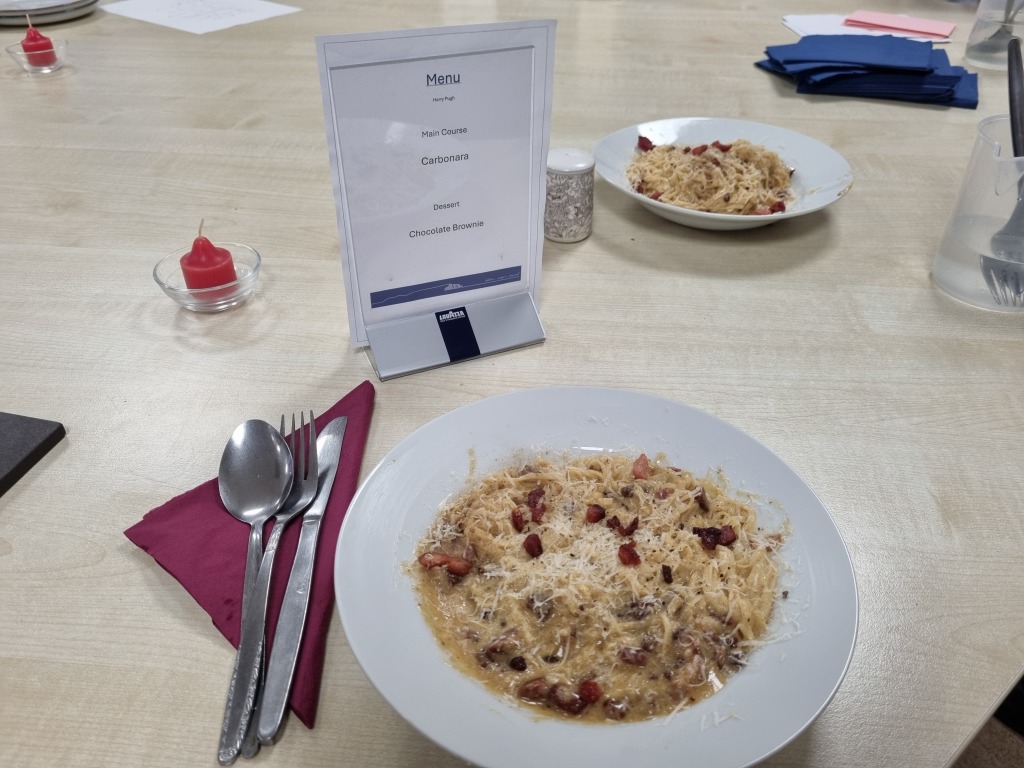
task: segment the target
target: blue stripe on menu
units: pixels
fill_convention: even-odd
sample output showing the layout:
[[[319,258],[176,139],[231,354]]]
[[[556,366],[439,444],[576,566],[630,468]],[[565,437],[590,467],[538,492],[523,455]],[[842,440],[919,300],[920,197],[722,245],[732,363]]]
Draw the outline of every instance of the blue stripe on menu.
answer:
[[[449,278],[370,293],[371,308],[384,307],[452,293],[458,293],[521,280],[521,266]]]

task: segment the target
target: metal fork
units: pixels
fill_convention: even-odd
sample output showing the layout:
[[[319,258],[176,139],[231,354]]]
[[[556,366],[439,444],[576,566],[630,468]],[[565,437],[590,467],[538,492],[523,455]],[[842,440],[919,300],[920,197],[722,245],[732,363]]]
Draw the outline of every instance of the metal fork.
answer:
[[[995,303],[1001,306],[1020,308],[1024,306],[1024,280],[1022,276],[1023,264],[982,255],[981,260],[982,273]]]
[[[219,761],[224,766],[234,762],[242,748],[257,705],[265,642],[266,616],[270,582],[277,548],[285,526],[308,507],[316,495],[319,473],[314,416],[310,410],[310,420],[307,431],[304,414],[300,414],[300,427],[296,429],[294,414],[291,421],[292,432],[287,442],[293,455],[295,471],[292,489],[282,509],[274,518],[274,525],[263,555],[258,575],[251,594],[252,608],[243,618],[241,641],[238,654],[238,685],[245,695],[235,697],[225,717]],[[254,754],[259,746],[250,738],[247,755]],[[285,431],[285,416],[281,417],[281,433]],[[307,433],[307,439],[303,440],[303,433]]]

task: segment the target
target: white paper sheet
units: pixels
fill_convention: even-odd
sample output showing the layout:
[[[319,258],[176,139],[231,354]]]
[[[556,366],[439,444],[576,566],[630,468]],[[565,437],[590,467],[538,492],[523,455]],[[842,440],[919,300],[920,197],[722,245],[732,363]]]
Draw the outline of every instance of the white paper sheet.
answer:
[[[196,34],[202,34],[292,13],[301,9],[263,0],[125,0],[103,6],[103,10],[119,15]]]

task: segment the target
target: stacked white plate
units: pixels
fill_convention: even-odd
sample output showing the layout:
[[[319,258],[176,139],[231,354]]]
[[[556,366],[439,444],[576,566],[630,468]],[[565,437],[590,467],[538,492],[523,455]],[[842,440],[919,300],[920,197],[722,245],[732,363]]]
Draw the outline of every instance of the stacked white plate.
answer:
[[[71,0],[64,2],[57,0],[0,0],[0,26],[27,26],[26,16],[30,17],[33,27],[76,19],[94,12],[99,0]]]

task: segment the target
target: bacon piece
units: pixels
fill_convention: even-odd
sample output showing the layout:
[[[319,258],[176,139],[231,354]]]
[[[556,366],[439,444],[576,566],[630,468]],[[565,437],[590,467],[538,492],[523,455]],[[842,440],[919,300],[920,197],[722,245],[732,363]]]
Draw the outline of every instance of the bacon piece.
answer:
[[[572,690],[564,683],[557,683],[552,686],[548,692],[548,702],[553,706],[569,714],[580,714],[590,704],[577,693]]]
[[[582,680],[578,687],[578,694],[580,698],[588,704],[596,703],[603,695],[603,690],[600,684],[596,681],[592,679]]]
[[[418,559],[419,563],[424,567],[429,569],[439,567],[446,566],[450,560],[450,556],[441,552],[431,551],[422,554]]]
[[[546,506],[541,500],[546,493],[545,489],[538,487],[530,491],[527,498],[527,505],[531,512],[531,518],[533,522],[537,523],[541,522],[543,515],[546,510]]]
[[[606,510],[601,506],[596,504],[592,504],[588,506],[586,513],[585,518],[588,523],[597,523],[604,519],[606,515]]]
[[[673,493],[673,489],[670,487],[662,487],[655,492],[655,498],[659,500],[665,500]]]
[[[635,516],[628,526],[624,526],[617,516],[613,516],[607,521],[606,525],[617,532],[620,536],[629,537],[633,535],[638,528],[639,518]]]
[[[619,649],[617,655],[620,660],[628,664],[635,666],[646,666],[647,662],[647,655],[641,649],[629,646],[625,646]]]
[[[522,532],[525,526],[523,514],[521,510],[517,507],[511,511],[511,522],[514,529],[518,532]]]
[[[647,196],[649,197],[649,198],[656,201],[661,199],[660,198],[662,197],[663,193],[660,191],[656,191]]]
[[[717,140],[712,141],[712,146],[718,149],[723,153],[726,153],[731,150],[732,146],[731,144],[723,144]]]
[[[699,156],[705,153],[708,149],[710,145],[704,144],[692,148],[691,153],[696,156]]]
[[[728,546],[735,542],[737,536],[732,526],[728,525],[720,527],[693,527],[693,533],[699,537],[701,542],[702,547],[708,550],[713,550],[720,544],[724,546]]]
[[[643,453],[634,460],[632,467],[633,476],[637,479],[649,479],[649,460],[646,454]]]
[[[614,720],[621,720],[625,718],[628,713],[628,704],[625,700],[611,699],[607,699],[602,707],[606,718]]]
[[[419,563],[424,567],[429,568],[445,567],[449,573],[458,576],[464,576],[468,574],[472,568],[473,563],[469,560],[437,551],[423,553],[418,559]]]
[[[651,150],[655,148],[655,144],[648,138],[642,135],[638,137],[637,145],[637,149],[642,152],[646,152]]]
[[[703,486],[698,486],[694,492],[694,498],[701,510],[706,512],[709,511],[709,503],[707,493]]]
[[[535,702],[542,702],[546,699],[551,688],[551,686],[546,677],[541,676],[525,682],[517,689],[517,695],[524,700]]]
[[[620,546],[618,550],[618,557],[623,564],[629,566],[635,566],[639,565],[641,561],[640,557],[635,548],[635,542],[631,541]]]
[[[666,584],[671,584],[673,581],[673,575],[672,570],[670,566],[666,564],[662,564],[661,568],[661,572],[663,580]]]
[[[531,558],[539,557],[543,552],[543,548],[541,540],[538,534],[532,533],[526,536],[523,542],[523,547]]]
[[[484,652],[489,660],[493,660],[493,656],[498,655],[510,655],[519,650],[521,643],[514,637],[515,629],[503,633],[492,639],[484,649]]]
[[[784,200],[776,200],[769,206],[759,206],[753,213],[756,215],[771,215],[769,214],[784,212],[786,209],[786,204]]]
[[[455,557],[451,557],[447,566],[448,573],[460,576],[464,576],[468,574],[472,568],[472,563],[469,561],[462,558]]]

